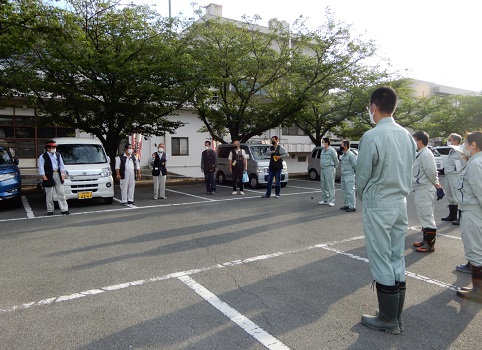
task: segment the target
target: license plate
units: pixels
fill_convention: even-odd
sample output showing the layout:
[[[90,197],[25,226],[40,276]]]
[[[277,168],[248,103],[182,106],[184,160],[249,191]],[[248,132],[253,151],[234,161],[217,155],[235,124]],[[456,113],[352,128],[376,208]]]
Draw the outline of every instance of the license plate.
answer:
[[[78,199],[88,199],[92,198],[92,192],[79,192],[78,195]]]

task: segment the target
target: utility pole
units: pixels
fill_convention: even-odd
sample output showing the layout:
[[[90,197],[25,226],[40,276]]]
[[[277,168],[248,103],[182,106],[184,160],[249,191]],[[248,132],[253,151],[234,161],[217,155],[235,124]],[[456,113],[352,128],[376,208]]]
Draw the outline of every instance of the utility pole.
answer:
[[[169,19],[171,19],[171,0],[168,0],[169,6]]]

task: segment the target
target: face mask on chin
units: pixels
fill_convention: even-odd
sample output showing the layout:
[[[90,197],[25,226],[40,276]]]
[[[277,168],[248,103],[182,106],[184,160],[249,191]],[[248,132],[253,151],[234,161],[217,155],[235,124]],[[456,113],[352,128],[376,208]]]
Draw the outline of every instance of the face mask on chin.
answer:
[[[159,153],[160,153],[164,152],[164,148],[160,148],[158,149]]]
[[[127,151],[129,152],[127,153],[131,155],[133,153],[133,149],[128,149]]]
[[[208,150],[211,148],[209,146],[205,146],[205,149]]]
[[[53,154],[56,153],[56,148],[52,148],[48,151]]]
[[[276,143],[275,141],[271,141],[271,143],[273,146],[277,144]]]

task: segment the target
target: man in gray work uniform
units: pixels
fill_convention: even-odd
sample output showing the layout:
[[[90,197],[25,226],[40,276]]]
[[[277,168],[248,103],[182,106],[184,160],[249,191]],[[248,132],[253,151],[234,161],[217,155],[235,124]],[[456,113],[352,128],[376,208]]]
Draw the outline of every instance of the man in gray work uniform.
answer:
[[[417,252],[427,253],[435,251],[434,244],[435,246],[437,228],[434,217],[434,209],[436,194],[436,188],[440,187],[436,165],[434,156],[431,150],[427,148],[429,137],[427,133],[420,131],[414,134],[413,137],[417,145],[417,153],[415,163],[413,169],[412,188],[414,195],[414,199],[417,215],[421,224],[423,237],[422,241],[413,243]]]
[[[406,287],[405,278],[405,262],[404,258],[405,236],[408,226],[408,221],[406,199],[411,189],[411,175],[416,153],[415,142],[407,131],[396,123],[392,115],[396,108],[397,98],[395,91],[389,87],[380,87],[372,93],[368,107],[371,123],[377,125],[364,134],[359,145],[359,151],[356,167],[356,188],[358,197],[363,201],[363,223],[369,264],[376,286],[379,309],[377,316],[363,315],[360,321],[369,328],[380,330],[393,334],[399,334],[403,329],[402,313],[404,304]]]

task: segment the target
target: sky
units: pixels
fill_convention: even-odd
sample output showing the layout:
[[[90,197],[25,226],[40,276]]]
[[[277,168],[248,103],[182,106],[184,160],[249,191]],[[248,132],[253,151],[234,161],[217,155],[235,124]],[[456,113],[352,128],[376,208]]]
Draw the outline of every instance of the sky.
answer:
[[[482,33],[482,0],[472,0],[447,1],[439,0],[408,0],[398,1],[376,0],[297,0],[292,2],[276,0],[213,0],[204,2],[197,0],[194,8],[199,9],[211,3],[221,5],[223,17],[240,20],[244,14],[250,16],[257,15],[261,17],[260,25],[267,25],[269,19],[275,18],[292,23],[300,16],[308,18],[308,27],[317,28],[323,21],[326,7],[330,8],[336,19],[352,25],[354,35],[362,35],[365,40],[374,40],[378,48],[377,55],[389,59],[393,68],[407,77],[468,90],[482,92],[482,48],[480,37]],[[171,0],[171,16],[193,17],[192,0]],[[164,16],[169,15],[169,0],[134,0],[134,2],[155,6],[156,10]]]

